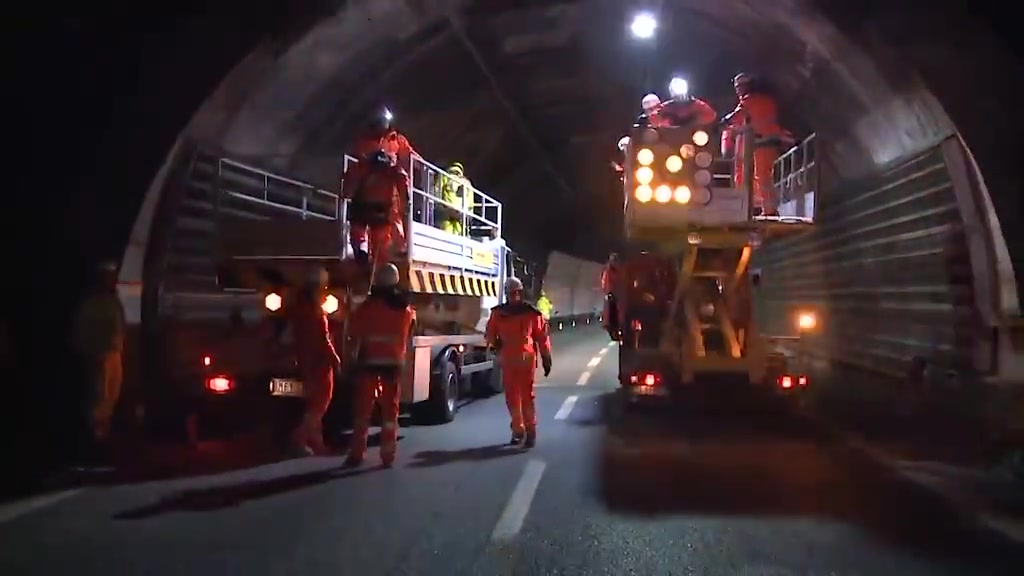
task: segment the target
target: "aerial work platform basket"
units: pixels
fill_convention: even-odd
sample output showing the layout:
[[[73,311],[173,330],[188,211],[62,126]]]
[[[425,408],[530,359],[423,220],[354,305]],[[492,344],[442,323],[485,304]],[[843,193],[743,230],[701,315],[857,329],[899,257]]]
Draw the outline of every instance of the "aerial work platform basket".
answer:
[[[676,128],[634,128],[626,153],[625,202],[625,233],[629,252],[647,252],[669,260],[677,270],[676,284],[660,324],[656,348],[623,345],[623,362],[668,363],[684,383],[712,374],[747,375],[752,382],[764,379],[766,353],[754,321],[749,264],[752,252],[766,240],[784,235],[804,233],[812,229],[818,184],[814,134],[781,155],[774,165],[774,185],[779,207],[779,215],[761,216],[753,205],[753,146],[747,143],[741,151],[743,162],[719,157],[710,144],[719,141],[705,130]],[[734,174],[736,165],[743,165],[743,174]],[[633,329],[641,329],[640,323],[633,323]]]
[[[215,184],[217,245],[221,277],[230,278],[230,284],[255,289],[266,287],[269,268],[276,276],[284,275],[287,281],[297,281],[314,264],[328,269],[332,284],[358,285],[357,268],[351,265],[353,255],[349,243],[348,202],[337,193],[221,157],[216,164]],[[463,182],[459,183],[461,198],[472,196],[472,201],[459,206],[443,201],[439,189],[444,179],[460,180],[421,158],[413,157],[409,166],[410,190],[404,226],[409,246],[407,254],[386,258],[399,267],[403,284],[413,292],[487,297],[496,298],[507,267],[507,246],[501,236],[502,206],[498,201]],[[434,226],[434,214],[441,210],[449,217],[456,213],[462,220],[461,233],[448,232]],[[347,155],[344,160],[345,170],[359,160]]]

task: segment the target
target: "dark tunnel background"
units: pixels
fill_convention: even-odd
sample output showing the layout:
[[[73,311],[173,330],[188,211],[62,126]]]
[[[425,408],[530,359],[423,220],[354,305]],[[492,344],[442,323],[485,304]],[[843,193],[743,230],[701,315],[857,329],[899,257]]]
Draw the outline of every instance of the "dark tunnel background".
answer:
[[[7,475],[5,482],[25,482],[65,458],[74,441],[71,425],[81,408],[80,380],[65,337],[78,299],[98,258],[121,258],[141,198],[179,132],[220,80],[268,34],[285,47],[341,3],[322,0],[311,2],[219,2],[212,6],[194,2],[118,6],[114,11],[78,7],[23,16],[15,37],[15,64],[8,85],[14,94],[12,144],[21,159],[8,165],[17,174],[7,210],[8,284],[10,291],[4,330],[14,353],[5,358],[4,373],[17,375],[6,396],[7,454],[28,453],[20,474]],[[821,0],[815,3],[852,37],[886,43],[899,58],[906,58],[940,100],[978,159],[1002,222],[1020,285],[1024,233],[1019,224],[1021,186],[1017,171],[1022,154],[1019,105],[1023,97],[1019,45],[1008,51],[1017,20],[985,4],[952,1],[930,3],[926,12],[918,2]],[[695,92],[707,94],[724,108],[730,97],[726,80],[741,62],[704,62],[701,54],[663,52],[651,66],[652,85],[644,86],[632,69],[619,86],[582,85],[558,118],[530,128],[545,136],[539,145],[547,154],[568,131],[593,123],[603,130],[628,123],[642,91],[660,88],[681,62]],[[541,238],[535,250],[564,249],[597,258],[616,245],[611,234],[599,234],[592,221],[617,222],[615,186],[605,164],[589,164],[590,180],[580,180],[578,167],[566,168],[570,187],[600,188],[599,204],[566,197],[551,201],[552,173],[538,165],[522,192],[509,219],[520,218],[540,202],[551,213],[543,229],[559,231]],[[490,172],[474,180],[484,188],[514,175],[517,162],[538,162],[521,136],[505,140]],[[596,19],[622,9],[595,11],[593,27],[617,33],[623,23]],[[420,109],[454,96],[440,90],[421,94]],[[339,151],[347,126],[318,144]],[[368,94],[363,107],[367,110],[388,98],[384,94]],[[482,115],[463,120],[480,125],[508,121]],[[616,132],[598,134],[598,146],[613,147]],[[440,156],[462,155],[476,144],[470,140]],[[992,27],[1001,40],[964,17],[969,13]],[[449,84],[476,71],[450,70]],[[550,154],[555,167],[572,166],[557,154]],[[486,11],[502,2],[481,2],[473,10]],[[510,79],[528,81],[513,70],[500,70]],[[801,130],[799,111],[789,110],[788,115]],[[424,141],[427,153],[442,145]],[[577,238],[590,238],[590,246],[572,242]],[[414,118],[417,111],[410,107],[402,118]],[[528,2],[508,2],[509,9]],[[513,227],[511,234],[530,235]]]

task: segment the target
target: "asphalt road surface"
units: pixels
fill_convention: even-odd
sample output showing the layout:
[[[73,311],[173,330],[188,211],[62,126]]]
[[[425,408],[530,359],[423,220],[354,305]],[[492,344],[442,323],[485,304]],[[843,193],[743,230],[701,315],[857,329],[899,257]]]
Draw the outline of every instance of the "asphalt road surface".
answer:
[[[653,410],[619,412],[614,397],[615,350],[597,329],[555,335],[555,371],[538,389],[539,443],[532,451],[505,447],[510,433],[503,400],[498,396],[464,405],[453,424],[404,428],[396,468],[344,471],[341,456],[286,461],[214,476],[85,489],[54,494],[0,508],[0,575],[72,575],[379,575],[783,575],[796,574],[905,576],[959,574],[1024,574],[1022,550],[949,510],[942,502],[891,474],[858,451],[773,407],[705,417]]]

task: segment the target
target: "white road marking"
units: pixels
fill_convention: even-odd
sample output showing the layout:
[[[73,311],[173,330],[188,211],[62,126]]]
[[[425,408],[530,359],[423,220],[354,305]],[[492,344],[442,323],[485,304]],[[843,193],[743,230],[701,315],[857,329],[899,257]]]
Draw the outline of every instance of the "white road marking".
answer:
[[[590,371],[584,371],[581,375],[576,383],[577,386],[582,386],[586,385],[590,378],[592,374]]]
[[[606,348],[603,348],[599,351],[598,356],[603,358],[604,355],[608,353],[609,348],[605,347]]]
[[[0,507],[0,524],[9,522],[17,518],[38,510],[42,509],[74,496],[82,492],[85,488],[78,488],[42,495],[10,503]]]
[[[573,395],[566,398],[559,410],[555,413],[554,420],[565,420],[571,412],[579,396]]]
[[[588,362],[587,367],[590,368],[596,367],[600,362],[602,357],[598,356],[593,358]]]
[[[529,510],[543,474],[546,468],[546,463],[539,460],[530,460],[526,465],[524,471],[494,529],[491,539],[497,541],[510,539],[517,535],[521,529]]]

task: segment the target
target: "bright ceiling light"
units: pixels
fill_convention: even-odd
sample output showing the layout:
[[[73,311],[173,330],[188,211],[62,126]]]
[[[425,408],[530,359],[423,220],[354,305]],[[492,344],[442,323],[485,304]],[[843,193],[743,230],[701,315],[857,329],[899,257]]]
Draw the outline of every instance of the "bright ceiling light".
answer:
[[[649,39],[653,37],[657,26],[657,21],[654,16],[648,13],[642,13],[635,16],[630,27],[632,33],[636,38],[643,39]]]

